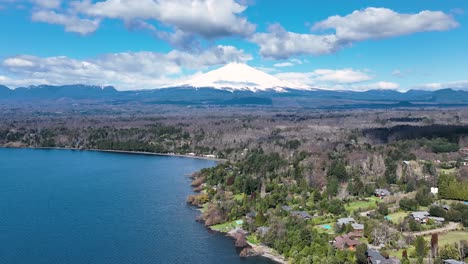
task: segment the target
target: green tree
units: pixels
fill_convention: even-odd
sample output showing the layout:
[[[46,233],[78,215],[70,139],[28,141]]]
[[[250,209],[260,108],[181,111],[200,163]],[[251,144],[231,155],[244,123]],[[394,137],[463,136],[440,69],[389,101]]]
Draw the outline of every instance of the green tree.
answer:
[[[368,249],[367,244],[362,243],[356,246],[355,256],[356,258],[356,263],[359,264],[366,264],[368,263],[367,254],[366,255],[367,249]]]
[[[423,258],[426,256],[428,249],[426,243],[426,242],[422,236],[418,236],[415,241],[414,243],[416,255],[419,258]]]
[[[440,248],[439,251],[439,256],[442,260],[445,259],[451,259],[460,260],[460,255],[457,249],[458,248],[454,246],[456,245],[451,244],[447,244]]]

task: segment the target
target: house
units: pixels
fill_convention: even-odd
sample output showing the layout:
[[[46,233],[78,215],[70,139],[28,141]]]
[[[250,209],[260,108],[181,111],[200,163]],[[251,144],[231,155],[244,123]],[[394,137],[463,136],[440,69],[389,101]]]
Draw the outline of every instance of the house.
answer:
[[[419,211],[417,212],[412,212],[410,215],[414,220],[419,222],[422,223],[426,223],[430,214],[426,211]]]
[[[247,219],[255,219],[255,218],[257,214],[256,212],[252,211],[246,214],[246,216]]]
[[[260,236],[264,236],[269,232],[270,228],[265,226],[260,226],[262,227],[258,227],[256,231],[257,231],[257,232]]]
[[[357,222],[353,219],[355,218],[341,218],[337,220],[337,224],[340,226],[345,225],[356,223]]]
[[[466,264],[465,262],[451,259],[446,259],[448,260],[443,260],[443,263],[446,264]]]
[[[387,196],[391,195],[391,192],[386,189],[375,189],[374,194],[375,196],[380,198],[382,199]]]
[[[363,237],[363,233],[362,232],[358,232],[354,231],[353,232],[349,232],[347,235],[351,238],[354,239],[358,239]]]
[[[430,219],[437,223],[441,223],[445,222],[445,219],[442,217],[435,217],[429,216],[428,219]]]
[[[354,231],[359,232],[364,232],[364,226],[363,224],[353,223],[355,224],[351,224],[354,230]]]
[[[374,249],[368,249],[368,250],[366,253],[366,254],[368,258],[368,263],[375,264],[399,264],[400,262],[401,261],[395,258],[391,258],[387,259],[381,255],[379,251]]]
[[[308,220],[312,218],[312,216],[306,212],[304,211],[293,211],[292,210],[291,215],[294,216],[304,219]]]
[[[335,237],[333,241],[333,245],[338,249],[345,250],[343,249],[355,250],[355,248],[360,242],[349,237],[348,234],[346,234],[344,235]]]
[[[282,208],[281,206],[282,210],[288,212],[292,210],[292,207],[290,206],[282,206]]]

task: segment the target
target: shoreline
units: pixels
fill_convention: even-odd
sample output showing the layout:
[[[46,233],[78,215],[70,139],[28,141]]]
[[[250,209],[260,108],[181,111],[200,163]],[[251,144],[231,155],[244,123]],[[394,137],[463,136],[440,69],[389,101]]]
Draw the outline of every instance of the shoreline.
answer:
[[[209,160],[219,162],[223,162],[228,160],[225,159],[213,158],[201,156],[184,154],[166,153],[145,152],[143,151],[132,151],[116,150],[94,149],[82,148],[50,147],[18,147],[0,146],[0,148],[21,149],[34,149],[57,150],[63,150],[86,151],[92,151],[97,152],[114,153],[127,154],[144,155],[163,156],[172,157],[187,158],[198,159]]]
[[[263,245],[258,245],[251,243],[247,241],[247,243],[251,248],[257,255],[257,256],[269,259],[277,263],[282,264],[288,264],[289,262],[281,255],[275,252],[275,250],[267,246]],[[231,233],[236,230],[235,229],[231,229],[231,230],[227,232],[217,231],[219,230],[214,230],[209,226],[207,226],[208,229],[214,232],[216,232],[224,234],[229,237],[235,240],[237,238]]]

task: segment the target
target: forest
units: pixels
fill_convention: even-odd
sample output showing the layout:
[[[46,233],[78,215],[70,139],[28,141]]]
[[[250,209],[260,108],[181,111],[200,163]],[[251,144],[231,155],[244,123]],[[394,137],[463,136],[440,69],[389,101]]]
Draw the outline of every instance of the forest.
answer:
[[[0,145],[4,147],[41,147],[132,151],[189,155],[217,158],[220,162],[215,167],[205,169],[192,175],[192,185],[197,193],[188,198],[188,202],[200,208],[202,212],[200,217],[207,226],[224,225],[242,220],[240,228],[248,233],[247,242],[269,247],[291,263],[367,263],[368,246],[379,247],[379,254],[389,259],[398,259],[404,263],[421,263],[429,257],[428,250],[417,250],[422,242],[424,249],[431,247],[426,240],[421,241],[418,232],[430,232],[446,225],[435,222],[441,217],[462,229],[468,226],[468,207],[460,202],[468,200],[468,110],[455,109],[388,110],[304,111],[274,112],[258,111],[234,113],[222,108],[216,111],[195,109],[189,114],[177,113],[167,114],[66,114],[38,114],[32,117],[27,114],[0,118]],[[364,227],[357,246],[341,248],[334,243],[338,236],[346,236],[356,231],[351,224],[337,224],[337,219],[350,218]],[[426,222],[419,222],[410,217],[416,210],[427,210],[431,218]],[[453,251],[451,244],[429,256],[440,262],[444,253]],[[389,190],[392,195],[381,199],[374,196],[377,189]],[[463,259],[468,256],[457,254],[456,259]],[[438,193],[429,192],[434,187],[438,187]],[[439,208],[450,205],[449,210]],[[458,245],[468,246],[459,240]]]

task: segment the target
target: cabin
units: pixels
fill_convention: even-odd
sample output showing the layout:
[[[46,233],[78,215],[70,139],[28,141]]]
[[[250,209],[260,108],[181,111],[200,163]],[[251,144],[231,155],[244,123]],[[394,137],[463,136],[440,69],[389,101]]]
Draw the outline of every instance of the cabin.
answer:
[[[446,259],[448,260],[443,260],[443,263],[446,264],[466,264],[465,262],[452,259]]]
[[[382,199],[387,196],[390,196],[391,194],[391,192],[389,190],[385,189],[375,189],[374,194],[377,197],[381,199]]]
[[[353,219],[355,218],[341,218],[337,220],[337,223],[339,226],[351,224],[355,224],[357,222]]]
[[[269,232],[270,228],[265,226],[260,226],[262,227],[258,227],[257,230],[256,230],[259,235],[263,237],[264,236]]]
[[[435,217],[429,216],[428,219],[432,220],[436,223],[440,224],[446,221],[445,220],[443,217]]]
[[[411,218],[412,218],[416,221],[422,223],[427,223],[428,218],[430,214],[426,211],[419,211],[417,212],[413,212],[410,214]]]
[[[294,216],[307,220],[311,219],[312,217],[311,215],[304,211],[293,211],[292,210],[291,215]]]
[[[335,248],[342,250],[346,249],[351,250],[355,250],[355,247],[360,244],[360,242],[351,238],[348,234],[346,234],[344,235],[335,237],[333,241],[333,244]]]
[[[354,231],[362,233],[363,231],[364,233],[364,226],[363,224],[353,223],[355,224],[351,224],[354,230]]]
[[[366,253],[366,254],[368,258],[368,263],[373,264],[399,264],[400,262],[401,261],[396,258],[392,258],[387,259],[381,255],[379,251],[374,249],[368,249],[368,250]]]

